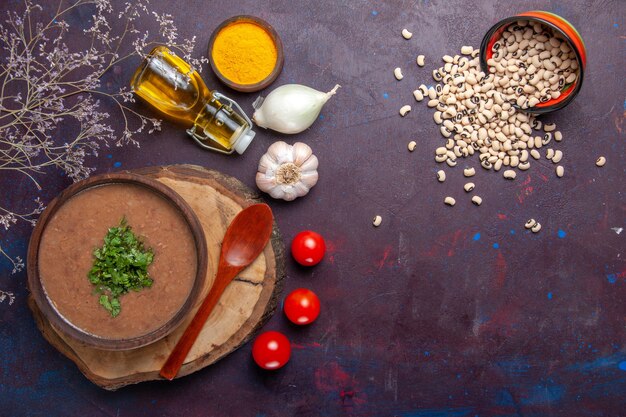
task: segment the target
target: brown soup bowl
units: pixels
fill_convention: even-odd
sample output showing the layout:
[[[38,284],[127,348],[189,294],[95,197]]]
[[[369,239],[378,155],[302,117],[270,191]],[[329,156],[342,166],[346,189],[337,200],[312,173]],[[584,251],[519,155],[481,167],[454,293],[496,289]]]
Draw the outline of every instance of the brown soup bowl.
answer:
[[[193,210],[179,194],[160,182],[143,176],[127,173],[97,175],[72,185],[59,194],[47,207],[39,219],[30,240],[27,259],[28,286],[36,305],[57,332],[90,347],[106,350],[128,350],[148,345],[166,336],[179,326],[197,304],[205,284],[207,268],[207,248],[203,229]],[[154,282],[151,287],[120,295],[121,313],[115,318],[97,302],[99,297],[87,276],[93,262],[93,249],[102,246],[107,229],[118,225],[120,213],[125,217],[129,214],[128,223],[146,246],[154,249],[154,260],[147,270]]]

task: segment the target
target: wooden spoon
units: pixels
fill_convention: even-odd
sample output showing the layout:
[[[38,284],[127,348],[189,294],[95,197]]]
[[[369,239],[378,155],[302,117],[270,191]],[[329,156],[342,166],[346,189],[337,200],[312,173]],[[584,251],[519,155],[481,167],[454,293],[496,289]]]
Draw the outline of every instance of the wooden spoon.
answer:
[[[255,204],[244,209],[233,219],[226,232],[222,245],[216,278],[208,294],[160,371],[160,375],[170,381],[175,377],[196,340],[216,304],[226,288],[237,275],[257,258],[268,242],[272,231],[273,217],[270,207],[265,204]]]

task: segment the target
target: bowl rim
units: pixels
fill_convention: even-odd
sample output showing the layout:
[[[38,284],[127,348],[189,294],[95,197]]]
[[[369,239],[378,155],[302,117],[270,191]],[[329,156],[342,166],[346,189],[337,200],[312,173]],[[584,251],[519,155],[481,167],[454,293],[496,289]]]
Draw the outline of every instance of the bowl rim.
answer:
[[[579,64],[579,76],[575,83],[569,88],[573,89],[563,98],[559,97],[556,102],[543,107],[531,107],[526,109],[522,109],[515,103],[511,103],[513,107],[527,113],[538,114],[546,114],[563,108],[572,102],[579,92],[582,87],[584,76],[585,63],[582,58],[581,53],[569,35],[557,25],[540,16],[533,15],[534,12],[525,12],[518,15],[505,18],[499,21],[488,30],[481,41],[480,50],[480,62],[481,70],[487,74],[489,70],[487,63],[488,46],[493,39],[495,35],[501,28],[505,28],[520,20],[526,20],[538,22],[554,30],[566,39],[575,53]],[[552,99],[545,103],[550,103]]]
[[[282,70],[284,63],[284,54],[282,40],[272,25],[266,21],[258,17],[250,15],[236,15],[225,20],[217,26],[211,35],[208,44],[208,57],[211,68],[220,81],[232,89],[241,92],[257,92],[267,87],[277,79]],[[275,44],[277,52],[277,61],[272,71],[267,77],[255,84],[242,84],[236,83],[224,76],[218,69],[214,61],[212,54],[213,46],[216,38],[220,31],[229,25],[238,22],[244,22],[253,23],[259,26],[269,34]]]
[[[205,284],[208,265],[207,245],[202,225],[188,203],[175,191],[156,180],[139,175],[124,172],[97,175],[70,185],[51,201],[39,218],[30,239],[27,255],[27,273],[29,290],[38,308],[56,330],[85,345],[104,350],[129,350],[148,345],[168,335],[182,323],[198,300]],[[157,194],[174,207],[187,223],[195,242],[197,266],[194,282],[187,298],[178,311],[164,324],[151,332],[130,338],[120,339],[103,338],[80,329],[60,314],[52,304],[46,293],[40,278],[38,257],[41,238],[49,221],[66,202],[79,193],[98,187],[114,184],[132,184],[144,187]]]

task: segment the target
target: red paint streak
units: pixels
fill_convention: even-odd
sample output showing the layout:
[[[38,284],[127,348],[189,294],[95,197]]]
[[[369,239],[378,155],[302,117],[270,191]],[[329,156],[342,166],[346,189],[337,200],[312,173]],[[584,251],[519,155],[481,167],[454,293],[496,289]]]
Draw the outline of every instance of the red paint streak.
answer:
[[[507,264],[505,259],[501,251],[498,251],[498,255],[494,264],[495,274],[495,285],[498,289],[502,288],[505,282],[506,275],[507,271]]]
[[[382,258],[381,258],[375,262],[375,264],[378,270],[381,270],[383,267],[388,266],[393,266],[395,263],[395,261],[389,259],[392,252],[393,248],[391,245],[387,245],[384,250],[383,253]]]
[[[459,245],[464,245],[468,242],[466,239],[469,231],[460,229],[452,233],[439,236],[428,250],[422,253],[422,256],[429,257],[437,257],[445,253],[449,257],[453,256]]]
[[[454,250],[457,244],[457,242],[461,236],[462,232],[462,230],[458,230],[454,232],[453,238],[451,244],[451,246],[448,251],[447,256],[450,257],[454,255]]]
[[[314,382],[317,389],[326,394],[338,392],[342,406],[346,407],[359,406],[367,402],[367,398],[366,394],[360,391],[358,381],[347,373],[335,362],[330,362],[327,366],[316,369],[314,375]]]
[[[548,178],[543,174],[539,174],[540,178],[545,182],[548,182]]]
[[[533,186],[529,185],[530,184],[532,180],[530,175],[527,175],[526,179],[520,184],[520,191],[518,191],[517,196],[519,203],[523,203],[526,197],[527,197],[532,194],[534,190]]]
[[[497,215],[498,219],[502,220],[506,220],[507,218],[506,214],[498,213]]]
[[[330,264],[335,264],[335,254],[340,253],[344,251],[345,240],[343,239],[333,241],[329,240],[325,240],[326,246],[327,259]]]
[[[503,306],[492,315],[491,319],[482,325],[480,329],[481,332],[495,332],[509,337],[513,332],[515,323],[518,322],[520,314],[520,310],[518,306],[513,303],[508,302],[503,304]]]
[[[352,391],[347,391],[341,390],[340,393],[340,395],[342,402],[345,402],[346,398],[348,398],[352,399],[356,394],[356,392],[351,390]]]

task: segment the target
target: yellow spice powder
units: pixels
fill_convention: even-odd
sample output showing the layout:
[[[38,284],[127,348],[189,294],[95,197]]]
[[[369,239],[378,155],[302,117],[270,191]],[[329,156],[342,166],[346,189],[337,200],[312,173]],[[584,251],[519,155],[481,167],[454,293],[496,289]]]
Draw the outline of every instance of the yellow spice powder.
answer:
[[[216,67],[223,76],[236,83],[245,85],[258,83],[270,75],[277,62],[277,48],[267,31],[263,28],[256,24],[247,22],[237,22],[224,27],[217,35],[213,44],[212,57]]]

